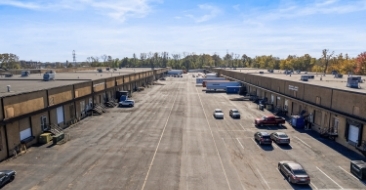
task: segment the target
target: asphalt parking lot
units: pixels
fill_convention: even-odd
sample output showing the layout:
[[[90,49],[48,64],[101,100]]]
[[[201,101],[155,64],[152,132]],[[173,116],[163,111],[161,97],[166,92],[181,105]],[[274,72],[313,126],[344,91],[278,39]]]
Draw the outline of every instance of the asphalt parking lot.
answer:
[[[159,81],[164,85],[156,85],[133,95],[137,105],[133,108],[111,108],[103,115],[86,118],[74,126],[65,130],[71,139],[63,145],[45,145],[28,149],[27,153],[16,158],[0,163],[0,169],[15,169],[18,175],[14,181],[6,185],[3,189],[63,189],[147,189],[160,190],[183,189],[235,190],[268,189],[366,189],[364,183],[349,173],[349,159],[358,155],[343,152],[333,148],[338,146],[317,138],[305,131],[297,131],[287,124],[282,127],[266,127],[260,130],[254,126],[253,120],[270,112],[257,110],[257,104],[247,101],[231,101],[239,95],[228,95],[224,93],[205,93],[201,87],[195,85],[195,80],[191,74],[185,74],[183,78],[167,77],[167,81]],[[307,186],[290,185],[284,177],[277,169],[277,163],[283,160],[290,160],[300,162],[311,176],[311,184]],[[259,131],[284,131],[291,137],[290,146],[278,146],[272,142],[272,146],[260,146],[253,139],[253,133]],[[215,108],[223,109],[226,117],[222,120],[214,119],[212,113]],[[233,107],[241,111],[241,119],[231,119],[228,114]]]

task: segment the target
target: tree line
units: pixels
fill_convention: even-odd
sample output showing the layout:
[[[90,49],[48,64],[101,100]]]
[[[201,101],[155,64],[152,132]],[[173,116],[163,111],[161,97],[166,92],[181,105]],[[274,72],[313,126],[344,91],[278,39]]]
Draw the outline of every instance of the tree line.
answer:
[[[319,72],[322,73],[330,73],[334,71],[345,74],[350,73],[365,75],[366,73],[366,52],[362,52],[358,56],[353,58],[348,56],[348,54],[336,54],[328,49],[322,50],[320,58],[315,58],[308,54],[300,56],[294,55],[288,55],[287,58],[282,59],[271,55],[265,55],[250,57],[245,54],[228,53],[222,57],[215,53],[213,55],[207,54],[199,54],[185,52],[168,54],[168,52],[142,53],[138,55],[134,53],[131,58],[125,57],[123,59],[113,58],[109,55],[95,56],[88,57],[86,60],[75,65],[67,62],[66,67],[78,67],[82,66],[101,67],[109,67],[113,68],[132,67],[164,68],[169,67],[173,69],[181,69],[186,70],[210,67],[248,68],[269,69],[294,70]],[[0,63],[2,68],[14,69],[18,69],[22,67],[19,63],[19,58],[13,54],[0,54]],[[57,64],[57,67],[65,67],[65,65]]]

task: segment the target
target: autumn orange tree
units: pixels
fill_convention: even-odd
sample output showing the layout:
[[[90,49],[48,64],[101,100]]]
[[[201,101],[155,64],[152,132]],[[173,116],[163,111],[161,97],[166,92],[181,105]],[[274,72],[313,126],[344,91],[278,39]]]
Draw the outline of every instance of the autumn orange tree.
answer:
[[[365,75],[366,73],[366,52],[362,52],[364,53],[359,54],[356,59],[356,64],[355,73],[358,74]]]

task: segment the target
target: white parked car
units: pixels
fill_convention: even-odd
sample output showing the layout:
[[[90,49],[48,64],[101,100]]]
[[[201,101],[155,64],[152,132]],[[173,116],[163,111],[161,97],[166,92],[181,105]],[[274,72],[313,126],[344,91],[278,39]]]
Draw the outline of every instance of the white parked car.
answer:
[[[213,112],[213,116],[217,119],[223,119],[224,118],[224,114],[221,109],[215,109],[214,114]]]
[[[119,107],[127,106],[132,107],[133,107],[135,102],[133,101],[135,100],[127,100],[119,102]]]

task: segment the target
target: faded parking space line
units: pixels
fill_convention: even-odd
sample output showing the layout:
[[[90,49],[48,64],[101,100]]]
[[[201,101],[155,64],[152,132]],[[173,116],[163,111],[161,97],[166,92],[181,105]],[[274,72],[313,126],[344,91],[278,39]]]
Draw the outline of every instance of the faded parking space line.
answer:
[[[342,189],[345,189],[341,186],[335,181],[324,172],[320,169],[317,167],[316,168],[328,178],[339,187]]]
[[[318,188],[311,182],[310,181],[310,186],[312,186],[317,190]]]
[[[222,139],[252,139],[254,137],[248,137],[234,138],[228,138],[230,137],[226,138],[222,137]]]
[[[309,147],[310,148],[312,147],[299,138],[295,136],[296,140],[297,139],[305,145]]]
[[[257,148],[261,148],[260,147],[256,141],[252,138],[250,138],[254,143],[257,147]]]
[[[353,175],[344,169],[340,166],[338,166],[339,168],[348,174],[355,179],[358,180],[358,178],[357,178]]]
[[[169,120],[176,102],[178,96],[175,97],[175,98],[169,114],[164,126],[163,130],[160,136],[157,146],[153,155],[153,157],[150,164],[145,178],[142,186],[141,190],[144,190],[145,186],[149,176],[151,168],[152,168],[155,158],[161,142],[163,136]]]
[[[343,168],[341,166],[337,166],[346,173],[348,174],[355,179],[360,182],[364,185],[366,186],[366,182],[365,184],[364,182],[360,180],[352,174],[351,173],[347,171]]]
[[[239,124],[242,128],[243,130],[247,130],[240,124]]]
[[[209,121],[204,107],[200,96],[201,95],[197,94],[200,102],[201,107],[203,111],[205,118],[210,130],[211,136],[213,140],[215,146],[216,152],[220,162],[221,167],[223,171],[223,173],[225,177],[229,190],[231,190],[231,186],[229,182],[229,179],[228,179],[226,171],[224,166],[223,163],[220,152],[219,152],[215,138]],[[198,91],[196,87],[196,91],[198,94]],[[217,127],[218,129],[218,127],[216,123],[215,121],[215,123]]]
[[[260,171],[257,169],[258,174],[259,174],[263,181],[266,185],[268,188],[269,189],[271,189],[268,183],[264,178]]]
[[[245,148],[243,146],[237,137],[236,139],[243,149]]]

